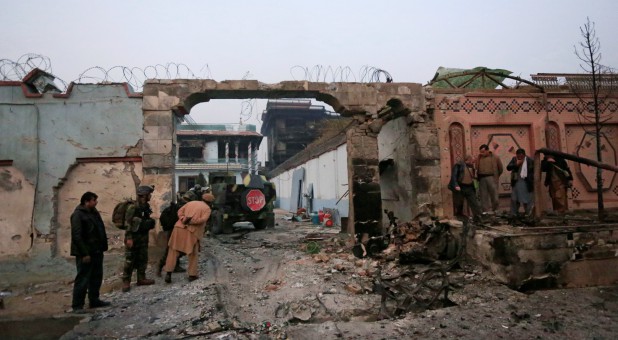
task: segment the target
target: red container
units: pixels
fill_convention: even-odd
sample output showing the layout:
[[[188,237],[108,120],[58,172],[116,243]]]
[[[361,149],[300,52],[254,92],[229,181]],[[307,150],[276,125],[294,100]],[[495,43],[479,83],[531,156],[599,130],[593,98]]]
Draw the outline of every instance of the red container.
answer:
[[[323,211],[321,210],[319,210],[318,215],[320,225],[322,222],[323,224],[324,219],[324,215],[325,215]]]

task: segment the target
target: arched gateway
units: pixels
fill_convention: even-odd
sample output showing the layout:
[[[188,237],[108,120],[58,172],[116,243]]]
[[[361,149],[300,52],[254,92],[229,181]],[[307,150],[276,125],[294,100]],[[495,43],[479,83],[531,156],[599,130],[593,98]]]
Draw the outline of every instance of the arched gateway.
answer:
[[[414,214],[419,206],[439,206],[439,154],[436,143],[427,143],[435,135],[432,120],[426,118],[431,111],[425,90],[420,84],[410,83],[319,83],[300,81],[288,81],[275,84],[266,84],[253,80],[232,80],[219,82],[212,80],[147,80],[143,90],[144,136],[143,143],[143,181],[157,186],[158,200],[169,201],[173,196],[174,151],[176,142],[174,117],[186,115],[196,104],[214,99],[241,99],[314,98],[330,105],[342,116],[353,117],[355,122],[347,132],[348,170],[350,197],[354,195],[353,189],[355,181],[372,179],[379,182],[387,190],[386,200],[382,204],[384,209],[405,210],[402,217]],[[381,180],[379,165],[382,158],[391,158],[394,153],[406,160],[405,164],[395,164],[399,169]],[[351,202],[348,232],[354,232],[354,206]],[[421,180],[423,185],[411,185]]]

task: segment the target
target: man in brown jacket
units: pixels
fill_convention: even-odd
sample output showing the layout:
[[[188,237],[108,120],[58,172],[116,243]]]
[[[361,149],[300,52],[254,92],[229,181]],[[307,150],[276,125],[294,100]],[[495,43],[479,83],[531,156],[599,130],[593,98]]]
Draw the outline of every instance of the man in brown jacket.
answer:
[[[477,175],[479,183],[479,193],[483,212],[497,212],[499,204],[498,195],[498,183],[500,175],[503,173],[503,165],[499,157],[495,156],[489,149],[488,145],[484,144],[479,147],[479,155],[476,166],[477,170]]]
[[[197,200],[188,202],[179,209],[178,214],[179,219],[174,226],[169,241],[169,250],[165,265],[163,269],[166,273],[165,280],[166,283],[171,283],[171,275],[174,270],[178,256],[182,253],[186,254],[188,259],[188,280],[192,281],[198,278],[198,256],[202,239],[204,235],[207,222],[211,214],[211,208],[205,203],[214,201],[214,195],[207,193],[202,195],[202,200]]]

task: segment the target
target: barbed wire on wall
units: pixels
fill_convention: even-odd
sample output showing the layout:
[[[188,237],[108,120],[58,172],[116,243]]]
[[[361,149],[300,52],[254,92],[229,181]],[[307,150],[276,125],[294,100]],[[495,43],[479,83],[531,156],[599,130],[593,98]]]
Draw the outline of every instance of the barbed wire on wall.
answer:
[[[364,83],[385,82],[389,83],[394,80],[388,71],[372,66],[363,66],[356,75],[349,66],[341,66],[335,67],[329,66],[317,65],[310,67],[305,67],[297,65],[290,68],[291,77],[295,80],[302,80],[316,82],[359,82]]]
[[[8,59],[0,59],[0,80],[4,81],[21,80],[34,68],[38,68],[49,73],[52,71],[51,64],[51,60],[47,57],[36,54],[26,54],[23,55],[15,61]]]
[[[170,62],[165,64],[157,64],[142,68],[138,67],[116,66],[109,68],[98,66],[91,67],[80,73],[78,77],[70,82],[79,83],[128,83],[135,92],[142,92],[145,80],[150,79],[213,79],[209,65],[205,64],[200,70],[200,74],[196,75],[186,64]],[[336,67],[319,65],[311,67],[297,66],[291,67],[290,72],[294,80],[303,80],[317,82],[359,82],[363,83],[392,82],[393,78],[386,70],[371,66],[363,66],[356,75],[349,66],[340,66]],[[39,54],[30,53],[22,55],[18,60],[0,59],[0,81],[21,81],[30,71],[37,68],[53,75],[52,64],[50,58]],[[247,100],[241,106],[241,119],[246,120],[250,119],[255,109],[255,102],[251,103]],[[62,92],[66,91],[69,83],[61,78],[54,76],[57,83]],[[247,70],[242,79],[244,80],[254,76]]]
[[[0,81],[21,81],[29,73],[34,69],[39,69],[53,75],[51,60],[49,57],[38,54],[29,53],[23,55],[16,60],[4,59],[0,59]],[[55,79],[63,92],[67,89],[68,83],[62,79],[54,75]]]
[[[141,92],[146,79],[212,79],[212,75],[208,64],[205,64],[200,70],[200,74],[196,75],[186,64],[169,62],[165,64],[158,64],[141,68],[137,67],[117,66],[106,68],[99,66],[91,67],[80,73],[78,77],[71,82],[80,83],[127,83],[137,92]],[[22,56],[15,61],[8,59],[0,59],[0,80],[5,81],[20,81],[31,71],[36,68],[40,69],[48,73],[53,74],[51,61],[50,58],[39,54],[30,53]],[[67,88],[69,83],[54,75],[55,79],[61,85],[63,93]]]
[[[136,92],[141,92],[144,82],[148,79],[203,79],[203,77],[197,76],[186,64],[169,62],[165,64],[158,64],[142,68],[136,67],[116,66],[106,69],[98,66],[92,67],[82,72],[74,82],[79,83],[104,83],[108,82],[115,83],[128,83]],[[206,77],[211,77],[209,66],[205,65],[202,69],[206,73]]]

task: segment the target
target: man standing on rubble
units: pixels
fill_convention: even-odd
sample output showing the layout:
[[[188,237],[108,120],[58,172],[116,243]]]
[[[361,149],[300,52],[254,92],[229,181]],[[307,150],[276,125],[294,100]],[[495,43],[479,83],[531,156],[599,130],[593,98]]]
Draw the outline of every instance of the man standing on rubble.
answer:
[[[460,216],[464,215],[464,202],[465,200],[472,211],[474,222],[481,222],[481,209],[476,194],[476,190],[474,184],[475,175],[474,160],[471,155],[466,155],[463,160],[455,164],[453,167],[451,178],[448,188],[453,192],[454,201],[455,215]]]
[[[495,156],[489,149],[488,144],[482,144],[479,149],[479,155],[476,166],[478,172],[479,192],[483,212],[487,212],[496,213],[499,205],[498,194],[498,184],[500,175],[503,173],[503,165],[499,157]]]
[[[122,290],[124,292],[130,291],[130,283],[133,270],[137,269],[137,285],[139,286],[155,284],[154,280],[146,278],[146,270],[148,262],[148,253],[149,231],[155,227],[155,222],[150,216],[152,212],[149,202],[154,188],[150,186],[139,186],[137,190],[137,203],[129,206],[126,212],[125,219],[129,225],[126,230],[125,235],[125,261],[122,278],[123,283]]]
[[[548,187],[550,196],[552,199],[553,210],[557,213],[565,213],[567,210],[567,189],[571,187],[573,179],[572,174],[565,159],[560,157],[555,157],[551,155],[547,155],[541,163],[541,171],[546,172],[546,176],[544,184]]]
[[[514,217],[518,216],[520,204],[523,205],[526,217],[532,214],[534,182],[533,178],[534,172],[534,161],[530,157],[526,156],[525,150],[520,148],[516,152],[516,156],[512,158],[512,159],[507,166],[507,170],[511,171],[511,215]]]
[[[213,202],[215,198],[211,193],[206,193],[202,195],[202,200],[196,200],[188,202],[178,211],[178,220],[175,225],[169,240],[169,249],[166,263],[163,269],[166,273],[165,280],[166,283],[172,283],[171,276],[175,266],[178,256],[182,253],[186,254],[188,259],[188,281],[195,281],[198,277],[198,255],[201,248],[201,243],[204,235],[207,222],[211,214],[211,210],[206,202]]]

